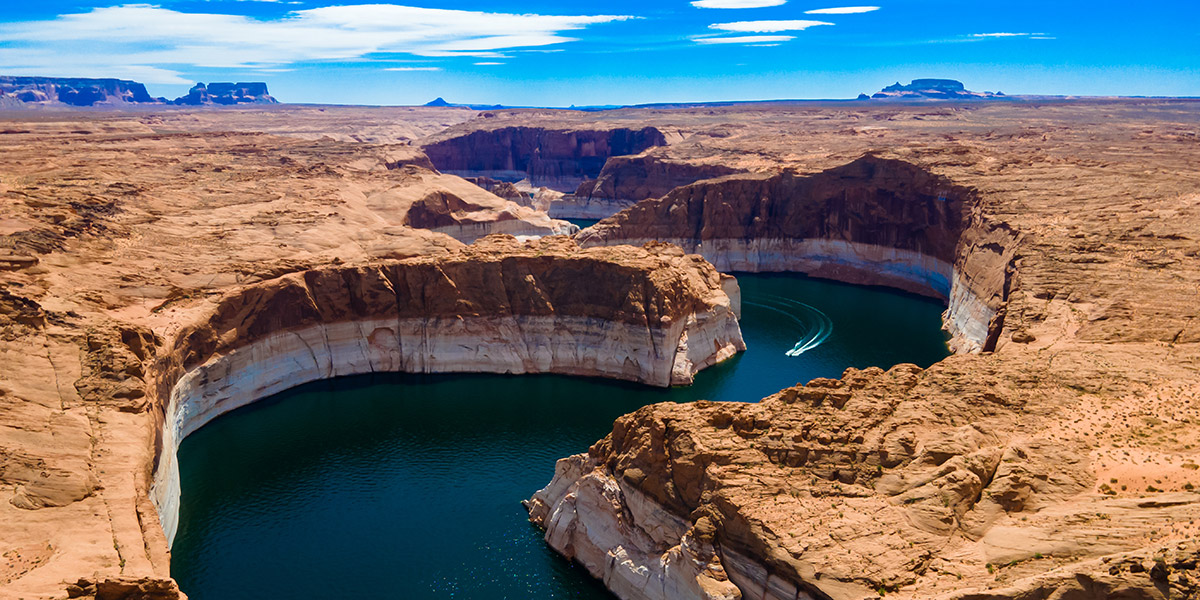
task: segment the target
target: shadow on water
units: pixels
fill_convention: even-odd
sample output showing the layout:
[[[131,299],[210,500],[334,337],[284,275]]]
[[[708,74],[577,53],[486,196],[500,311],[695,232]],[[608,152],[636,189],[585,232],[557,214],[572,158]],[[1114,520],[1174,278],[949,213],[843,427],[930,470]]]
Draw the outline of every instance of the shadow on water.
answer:
[[[915,296],[788,275],[740,275],[744,301],[742,325],[749,351],[701,373],[690,388],[657,389],[623,382],[556,376],[442,375],[373,375],[318,382],[297,388],[217,420],[185,440],[179,452],[183,490],[180,528],[173,551],[172,573],[192,600],[230,600],[270,597],[316,599],[345,597],[464,598],[612,598],[598,583],[548,549],[518,503],[549,482],[556,459],[582,451],[609,432],[614,419],[649,403],[706,399],[751,402],[801,381],[839,376],[846,367],[889,366],[905,361],[927,366],[947,355],[940,329],[941,304]]]

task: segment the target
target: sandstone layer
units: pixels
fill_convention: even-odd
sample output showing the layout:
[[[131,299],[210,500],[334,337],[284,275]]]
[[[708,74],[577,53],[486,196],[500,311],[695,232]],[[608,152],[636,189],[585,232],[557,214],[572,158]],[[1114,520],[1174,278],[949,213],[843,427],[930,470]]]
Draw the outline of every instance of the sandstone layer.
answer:
[[[439,170],[456,175],[476,177],[483,176],[512,181],[527,180],[534,187],[547,187],[562,192],[574,191],[585,179],[598,177],[608,157],[635,154],[667,142],[662,132],[651,127],[563,130],[538,127],[504,127],[483,129],[471,126],[460,129],[453,128],[422,141],[422,148]]]
[[[955,351],[993,350],[996,338],[988,335],[1002,325],[996,316],[1006,300],[1007,266],[1017,237],[1005,228],[991,227],[977,210],[975,192],[904,161],[871,154],[836,168],[805,176],[789,170],[776,174],[735,175],[681,187],[662,198],[642,202],[580,233],[580,244],[591,246],[667,241],[704,256],[723,271],[765,272],[798,272],[858,283],[885,285],[941,298],[949,304],[946,323]]]
[[[604,219],[645,199],[661,197],[678,187],[698,181],[738,173],[737,169],[718,164],[696,164],[692,162],[664,160],[653,149],[633,156],[614,156],[608,159],[595,179],[586,179],[573,193],[550,205],[548,211],[551,216],[557,218],[588,219]]]

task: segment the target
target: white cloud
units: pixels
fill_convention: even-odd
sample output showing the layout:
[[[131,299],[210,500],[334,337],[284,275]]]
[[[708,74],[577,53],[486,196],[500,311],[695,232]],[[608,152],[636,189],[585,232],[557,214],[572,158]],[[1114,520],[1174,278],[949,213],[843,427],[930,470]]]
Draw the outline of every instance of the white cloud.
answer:
[[[858,14],[876,11],[881,8],[877,6],[853,6],[849,7],[840,7],[820,9],[805,11],[805,14],[831,14],[835,15],[848,14]]]
[[[504,65],[507,63],[501,62],[475,62],[474,65],[477,66],[493,66]]]
[[[694,6],[699,8],[720,9],[739,9],[760,8],[778,6],[785,4],[787,0],[697,0],[690,3]]]
[[[386,71],[397,72],[409,72],[432,71],[441,71],[442,67],[393,67],[382,69]]]
[[[405,54],[436,57],[459,56],[482,58],[508,58],[500,52],[545,47],[575,40],[562,33],[633,18],[613,15],[573,16],[499,13],[421,8],[389,4],[333,6],[293,11],[279,19],[260,20],[240,15],[180,12],[143,3],[100,8],[43,21],[0,23],[0,64],[7,73],[22,70],[46,73],[56,70],[98,76],[118,72],[110,65],[129,65],[124,72],[140,70],[156,78],[156,83],[182,83],[179,67],[268,69],[309,61],[368,60],[379,54]]]
[[[808,20],[766,20],[762,21],[746,21],[712,24],[709,28],[726,31],[756,33],[769,33],[789,31],[802,31],[811,27],[818,26],[833,25],[833,23]]]
[[[779,35],[777,36],[745,36],[723,37],[693,38],[696,43],[705,44],[743,44],[766,45],[794,40],[794,36]]]
[[[147,84],[174,85],[193,85],[196,81],[185,78],[178,71],[142,65],[124,65],[117,63],[104,64],[101,71],[98,66],[74,66],[63,64],[52,64],[33,66],[7,66],[15,63],[7,58],[13,54],[5,49],[0,49],[0,65],[6,65],[0,68],[5,75],[22,76],[67,77],[99,77],[131,80]]]

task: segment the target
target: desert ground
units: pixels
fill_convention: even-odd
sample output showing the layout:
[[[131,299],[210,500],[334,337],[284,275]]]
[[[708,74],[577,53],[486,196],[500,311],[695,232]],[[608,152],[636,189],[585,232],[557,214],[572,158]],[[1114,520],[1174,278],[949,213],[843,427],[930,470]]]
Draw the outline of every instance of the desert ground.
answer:
[[[259,351],[264,360],[297,350],[278,340],[325,334],[329,377],[369,369],[461,371],[472,357],[437,362],[422,350],[378,348],[380,330],[405,340],[406,323],[418,323],[426,342],[503,338],[502,319],[544,323],[547,342],[581,316],[631,326],[611,343],[627,352],[665,336],[673,350],[626,368],[584,358],[494,353],[509,371],[597,374],[663,385],[731,355],[741,342],[727,331],[737,294],[710,264],[734,261],[761,270],[798,270],[855,283],[890,285],[945,298],[954,355],[930,368],[850,369],[842,379],[809,381],[753,404],[652,405],[617,421],[610,436],[560,462],[555,480],[528,503],[551,546],[588,568],[622,598],[1016,599],[1200,598],[1200,169],[1200,102],[1186,100],[1035,100],[1031,101],[771,103],[677,109],[625,109],[602,112],[293,106],[227,108],[0,112],[0,598],[181,598],[170,576],[169,468],[190,392],[222,393],[196,381]],[[847,251],[857,260],[768,260],[766,249],[801,253],[806,240]],[[583,231],[557,218],[583,209],[617,213]],[[362,365],[345,356],[360,336]]]

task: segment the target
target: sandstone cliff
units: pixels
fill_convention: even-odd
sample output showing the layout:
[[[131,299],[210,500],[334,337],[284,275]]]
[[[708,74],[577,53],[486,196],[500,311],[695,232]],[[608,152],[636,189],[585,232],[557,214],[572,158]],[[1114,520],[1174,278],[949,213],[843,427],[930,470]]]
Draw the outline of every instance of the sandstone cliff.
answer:
[[[904,85],[898,82],[885,88],[869,97],[872,99],[947,100],[973,100],[1003,97],[1002,93],[978,92],[967,90],[962,82],[948,79],[925,78],[913,80],[910,84]]]
[[[18,77],[6,76],[0,78],[0,106],[17,107],[28,104],[76,106],[80,107],[100,104],[115,105],[131,103],[147,104],[161,101],[150,96],[143,84],[132,81],[113,79],[63,78],[43,77]]]
[[[190,106],[213,105],[272,104],[278,104],[277,100],[271,96],[265,83],[259,82],[219,83],[215,82],[207,85],[203,83],[198,83],[184,96],[175,99],[173,104]]]
[[[633,156],[616,156],[609,158],[596,178],[585,180],[572,194],[565,197],[560,201],[551,203],[549,210],[551,216],[559,218],[604,219],[644,199],[661,197],[675,189],[698,181],[738,173],[738,169],[718,164],[696,164],[689,162],[667,160],[657,155],[652,150]]]
[[[522,245],[510,237],[493,236],[450,255],[367,268],[344,268],[305,272],[234,291],[217,301],[199,322],[180,330],[167,353],[135,352],[138,357],[153,364],[143,384],[152,388],[144,403],[163,423],[152,495],[168,539],[174,538],[179,499],[178,472],[173,453],[181,440],[216,416],[308,381],[373,372],[422,372],[556,373],[614,378],[655,385],[690,384],[696,372],[745,350],[732,303],[723,288],[733,283],[702,260],[668,245],[583,251],[565,236]],[[120,396],[127,383],[104,388]]]
[[[627,128],[564,130],[535,127],[503,127],[491,129],[461,131],[453,128],[422,142],[422,148],[439,170],[461,176],[485,176],[514,181],[526,179],[535,187],[543,186],[563,192],[574,191],[585,179],[598,177],[608,157],[639,153],[651,147],[666,144],[663,133],[651,127],[636,129]]]
[[[806,176],[794,173],[732,175],[679,188],[662,198],[642,202],[580,233],[580,244],[590,246],[664,240],[703,255],[723,271],[797,271],[850,282],[887,285],[948,300],[949,310],[946,321],[957,350],[990,349],[988,334],[1005,299],[1003,262],[1011,258],[1014,236],[987,226],[975,213],[975,192],[905,161],[868,155],[839,167]]]

